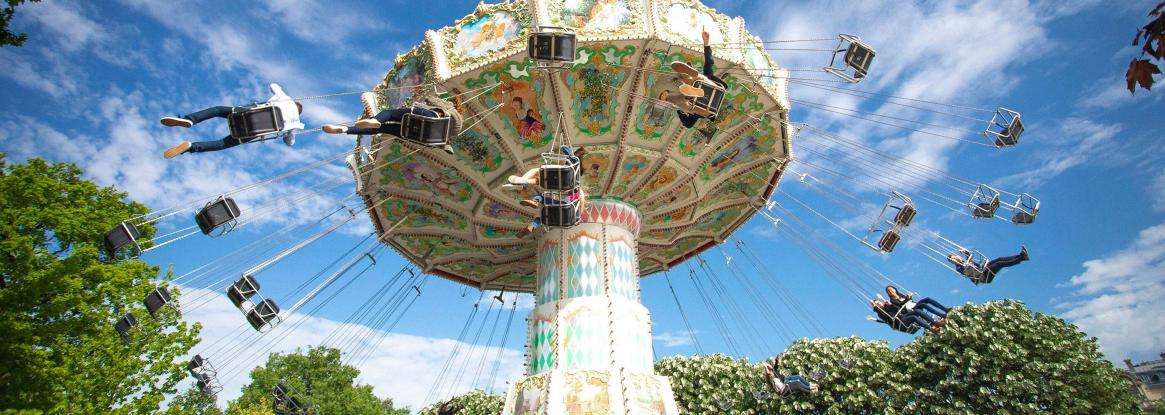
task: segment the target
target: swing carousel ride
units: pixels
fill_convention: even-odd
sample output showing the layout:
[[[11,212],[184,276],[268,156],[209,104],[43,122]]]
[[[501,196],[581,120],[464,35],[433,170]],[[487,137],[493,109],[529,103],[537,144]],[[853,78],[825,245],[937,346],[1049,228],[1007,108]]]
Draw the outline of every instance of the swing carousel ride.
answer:
[[[223,382],[208,357],[222,358],[221,367],[242,361],[237,355],[267,351],[286,335],[284,317],[309,304],[318,310],[376,264],[374,255],[388,246],[410,262],[345,321],[388,332],[403,318],[430,274],[483,291],[531,293],[536,303],[527,320],[525,377],[509,383],[504,414],[578,413],[679,414],[668,379],[654,374],[650,313],[640,302],[639,278],[687,265],[697,285],[693,262],[707,275],[708,291],[724,290],[699,255],[730,240],[732,233],[758,215],[791,240],[856,298],[865,301],[891,279],[794,215],[775,194],[827,221],[859,245],[887,255],[907,236],[918,242],[909,247],[946,267],[948,253],[957,252],[969,269],[985,267],[983,255],[913,223],[924,212],[915,199],[972,219],[997,219],[1018,224],[1032,224],[1040,207],[1037,199],[970,181],[816,127],[789,121],[790,104],[902,130],[906,134],[958,140],[993,148],[1014,147],[1023,131],[1019,113],[1004,108],[988,109],[868,92],[856,87],[870,72],[875,50],[856,36],[766,41],[749,33],[742,18],[729,18],[693,0],[524,0],[480,6],[451,26],[426,32],[423,43],[398,56],[383,82],[373,89],[380,110],[415,105],[422,95],[451,101],[458,122],[406,117],[400,133],[358,137],[354,150],[203,201],[193,226],[141,242],[135,226],[172,217],[190,207],[172,208],[129,220],[109,233],[107,250],[136,256],[194,233],[222,235],[253,220],[230,196],[348,158],[363,207],[337,208],[315,226],[338,214],[344,218],[283,249],[265,240],[304,229],[290,224],[239,250],[274,252],[232,277],[219,279],[239,257],[226,256],[170,281],[224,292],[243,315],[240,329],[253,335],[205,347],[190,363],[189,371],[206,393],[215,393]],[[295,302],[285,310],[263,294],[258,273],[366,212],[377,231],[284,298]],[[666,100],[683,82],[672,63],[704,67],[701,30],[707,33],[718,83],[696,81],[704,95],[691,103],[707,112],[690,129],[681,124],[675,103]],[[870,227],[853,232],[776,185],[787,174],[843,209],[858,214],[877,204]],[[902,108],[905,114],[894,115],[791,99],[789,86],[845,95]],[[323,343],[342,348],[356,365],[381,343],[343,332],[330,334]],[[293,398],[304,382],[293,379],[280,383],[272,395],[284,411],[308,413],[311,405]],[[811,70],[783,68],[772,59],[785,51],[820,51],[822,66]],[[451,355],[427,401],[444,396],[446,378],[462,377],[469,359],[456,366]],[[174,301],[162,286],[144,301],[150,315]],[[508,178],[538,168],[536,186],[512,186]],[[127,343],[139,322],[128,312],[116,328]],[[932,120],[937,115],[980,129],[968,135]],[[763,278],[765,265],[739,240],[735,244]],[[458,339],[467,342],[480,305],[476,304]],[[785,291],[794,319],[811,319]],[[490,302],[471,344],[476,345],[495,304]],[[919,329],[892,317],[884,323],[907,333]],[[839,165],[848,165],[883,173],[862,177]],[[486,347],[492,342],[505,303],[498,307]],[[902,178],[939,177],[924,186]],[[740,312],[725,294],[725,313]],[[794,156],[793,135],[807,157]],[[206,299],[184,300],[182,311]],[[341,184],[331,180],[316,188],[328,190]],[[728,327],[717,327],[732,346]],[[907,116],[929,113],[925,122]],[[521,202],[541,195],[539,205]],[[762,317],[780,320],[770,308]],[[526,231],[536,217],[541,227]]]

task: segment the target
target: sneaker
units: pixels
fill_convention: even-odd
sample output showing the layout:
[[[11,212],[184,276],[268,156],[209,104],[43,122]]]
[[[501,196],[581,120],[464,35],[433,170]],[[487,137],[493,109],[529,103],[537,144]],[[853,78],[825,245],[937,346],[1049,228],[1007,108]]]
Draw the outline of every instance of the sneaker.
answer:
[[[184,118],[167,116],[160,119],[162,125],[169,127],[178,127],[189,128],[193,126],[193,122],[191,120]]]
[[[452,146],[448,144],[447,144],[442,147],[442,148],[447,154],[452,155],[454,154],[454,150]]]
[[[699,76],[699,72],[693,67],[686,62],[678,61],[672,61],[671,66],[672,70],[677,73],[688,77],[695,78]]]
[[[681,84],[678,89],[684,95],[688,97],[697,98],[705,96],[703,90],[692,85],[686,84]]]
[[[355,123],[355,127],[360,128],[364,128],[377,129],[381,127],[381,122],[373,118],[367,118],[359,120]]]
[[[347,126],[331,124],[326,124],[321,128],[323,132],[330,134],[343,134],[347,132]]]
[[[1029,255],[1028,251],[1025,246],[1021,245],[1021,249],[1020,256],[1021,260],[1025,261],[1029,259]]]
[[[168,149],[164,152],[164,157],[168,159],[175,157],[179,155],[187,152],[191,147],[191,143],[188,141],[183,141],[175,146]]]
[[[520,202],[521,205],[524,206],[530,207],[536,209],[540,209],[541,207],[540,203],[532,199],[525,199]]]
[[[509,184],[516,185],[528,185],[530,184],[528,180],[522,177],[514,175],[510,175],[507,180]]]
[[[365,118],[370,118],[376,115],[378,106],[377,97],[375,93],[371,92],[363,92],[360,97],[363,107],[364,112],[363,114]]]
[[[518,190],[523,188],[527,186],[523,185],[513,184],[507,183],[502,185],[502,189]]]

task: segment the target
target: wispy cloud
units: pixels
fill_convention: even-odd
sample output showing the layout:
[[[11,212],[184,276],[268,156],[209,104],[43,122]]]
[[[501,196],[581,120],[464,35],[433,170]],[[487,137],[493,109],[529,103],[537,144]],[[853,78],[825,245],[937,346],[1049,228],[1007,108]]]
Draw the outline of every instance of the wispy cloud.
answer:
[[[672,331],[652,334],[654,342],[661,343],[665,347],[675,347],[691,345],[694,343],[693,335],[698,335],[699,331],[694,329],[694,332],[682,331]]]
[[[1060,121],[1052,132],[1035,134],[1042,150],[1036,160],[1039,166],[997,180],[997,185],[1029,189],[1037,187],[1070,169],[1096,158],[1096,155],[1104,153],[1114,138],[1125,129],[1121,124],[1105,124],[1082,118],[1073,117]]]
[[[1083,331],[1099,338],[1102,349],[1110,359],[1117,360],[1131,356],[1150,356],[1165,347],[1165,334],[1156,328],[1165,327],[1165,287],[1165,223],[1142,230],[1135,241],[1120,251],[1082,263],[1085,272],[1069,278],[1069,285],[1075,288],[1074,298],[1056,305],[1064,311],[1063,316],[1078,325]]]

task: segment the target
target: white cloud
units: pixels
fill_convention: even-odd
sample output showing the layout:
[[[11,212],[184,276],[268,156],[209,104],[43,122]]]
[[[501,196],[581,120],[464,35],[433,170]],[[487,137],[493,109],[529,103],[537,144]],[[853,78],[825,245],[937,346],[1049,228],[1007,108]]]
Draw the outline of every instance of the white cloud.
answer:
[[[361,374],[357,381],[374,386],[373,392],[381,398],[391,397],[396,404],[409,406],[418,410],[452,351],[458,344],[456,340],[385,332],[361,325],[348,324],[298,313],[289,316],[274,330],[259,338],[249,326],[243,325],[243,315],[220,293],[183,287],[182,298],[208,298],[209,303],[189,311],[184,310],[184,320],[202,322],[201,342],[191,353],[201,354],[215,365],[224,388],[219,397],[220,407],[239,396],[242,388],[248,382],[250,369],[265,363],[269,352],[285,353],[317,345],[334,333],[364,333],[343,344],[344,357],[351,360],[353,351],[362,349],[368,353],[359,366]],[[495,392],[506,390],[506,383],[519,378],[524,368],[522,351],[461,343],[462,357],[454,362],[453,368],[469,365],[459,384],[448,387],[452,394],[460,394],[475,388],[486,388],[496,357],[500,355],[499,371],[493,385]],[[483,361],[485,365],[477,384],[469,385]],[[272,339],[281,339],[272,345]],[[404,316],[415,318],[416,314]]]
[[[674,347],[692,345],[694,342],[693,334],[700,332],[697,330],[693,333],[686,331],[674,331],[658,333],[653,333],[653,342],[662,343],[664,347]]]
[[[1124,127],[1119,124],[1104,124],[1082,118],[1073,117],[1063,120],[1056,124],[1055,130],[1049,133],[1037,133],[1031,138],[1034,144],[1041,146],[1041,151],[1034,162],[1038,167],[1032,168],[1031,164],[1023,164],[1024,171],[997,180],[998,185],[1028,189],[1035,188],[1064,172],[1087,161],[1095,160],[1095,155],[1104,153],[1103,149],[1109,146],[1113,138],[1123,131]]]
[[[1142,230],[1131,245],[1119,251],[1100,258],[1083,262],[1084,272],[1070,278],[1069,284],[1076,289],[1074,296],[1078,298],[1061,303],[1056,307],[1067,310],[1062,315],[1089,334],[1097,337],[1105,354],[1114,361],[1135,355],[1146,356],[1159,352],[1165,345],[1165,334],[1158,329],[1165,326],[1165,286],[1165,223]]]
[[[85,16],[82,13],[87,5],[68,2],[43,2],[30,4],[27,10],[22,10],[22,14],[25,13],[38,23],[47,33],[52,33],[54,42],[61,51],[74,52],[106,40],[107,34],[101,25]]]

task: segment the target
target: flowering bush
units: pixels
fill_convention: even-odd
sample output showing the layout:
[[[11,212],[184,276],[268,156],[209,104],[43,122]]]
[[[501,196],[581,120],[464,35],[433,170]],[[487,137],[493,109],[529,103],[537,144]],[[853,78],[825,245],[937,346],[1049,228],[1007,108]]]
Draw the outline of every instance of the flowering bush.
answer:
[[[501,414],[504,404],[504,396],[487,394],[480,390],[475,390],[466,394],[454,397],[446,401],[434,404],[420,411],[420,415],[496,415]],[[449,412],[439,412],[439,409],[444,405]]]

